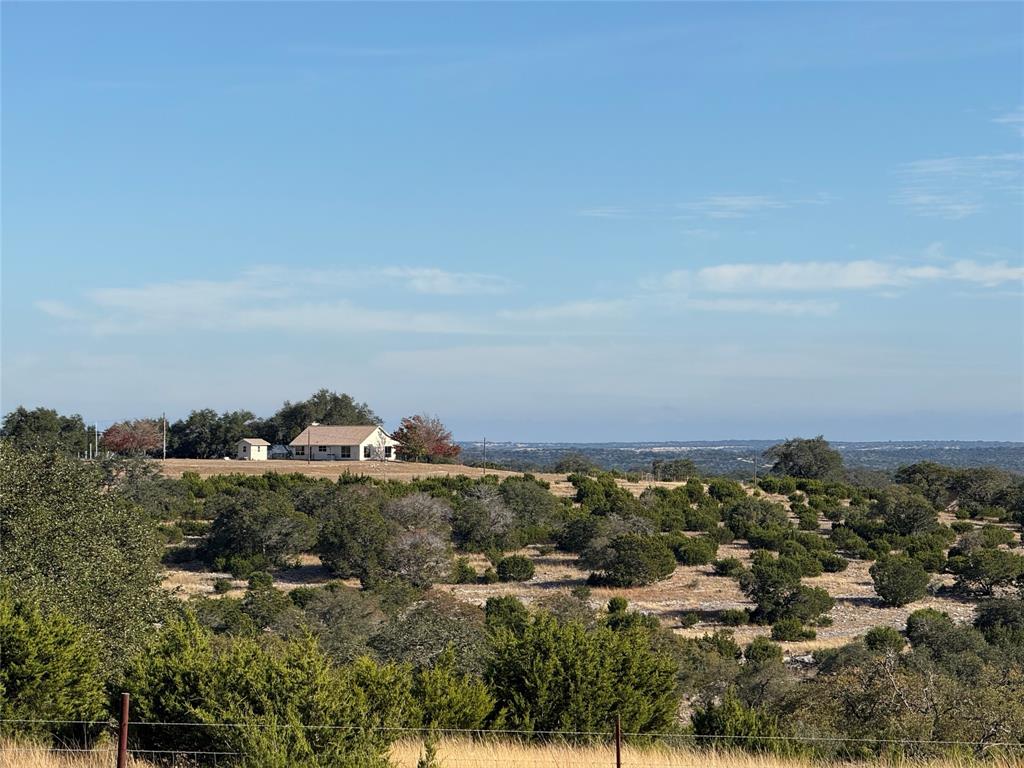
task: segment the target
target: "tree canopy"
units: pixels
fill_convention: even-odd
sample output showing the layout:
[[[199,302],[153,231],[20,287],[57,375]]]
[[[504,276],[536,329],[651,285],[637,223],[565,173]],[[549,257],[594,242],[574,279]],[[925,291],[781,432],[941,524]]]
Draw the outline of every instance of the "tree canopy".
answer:
[[[843,476],[843,461],[841,455],[829,445],[822,435],[810,439],[793,438],[769,448],[763,456],[774,461],[771,472],[775,474],[801,478],[824,480],[841,480]]]
[[[56,410],[39,407],[31,411],[19,406],[4,417],[0,435],[20,450],[55,450],[78,456],[86,451],[89,443],[89,432],[81,416],[77,414],[66,416],[59,414]]]

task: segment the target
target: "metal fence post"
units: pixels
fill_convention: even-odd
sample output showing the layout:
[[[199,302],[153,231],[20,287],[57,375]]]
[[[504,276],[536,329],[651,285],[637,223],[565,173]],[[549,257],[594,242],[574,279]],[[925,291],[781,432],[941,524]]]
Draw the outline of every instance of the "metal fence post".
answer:
[[[117,757],[117,768],[127,768],[128,748],[128,737],[130,698],[129,693],[123,692],[121,696],[121,714],[119,726],[119,737]]]
[[[615,722],[615,729],[614,733],[615,743],[616,768],[621,768],[621,750],[622,742],[621,719],[620,715],[616,713]]]

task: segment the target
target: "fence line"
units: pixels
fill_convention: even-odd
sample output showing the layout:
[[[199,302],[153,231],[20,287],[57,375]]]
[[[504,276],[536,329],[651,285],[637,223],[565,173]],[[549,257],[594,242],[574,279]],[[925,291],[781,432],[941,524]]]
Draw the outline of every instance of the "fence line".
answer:
[[[569,730],[475,729],[337,724],[311,724],[287,722],[222,722],[129,720],[126,724],[132,728],[143,727],[244,728],[321,730],[339,730],[353,732],[386,733],[402,733],[422,735],[464,736],[482,738],[492,735],[588,737],[614,737],[614,729],[595,731]],[[843,736],[826,736],[698,734],[685,732],[659,731],[643,732],[622,730],[620,735],[624,738],[641,739],[657,738],[680,741],[704,739],[708,740],[849,743],[932,745],[947,746],[1024,747],[1019,741],[978,741],[943,739],[897,738]],[[0,723],[33,724],[91,725],[117,726],[114,720],[94,721],[43,719],[0,719]],[[150,752],[154,750],[131,750]]]

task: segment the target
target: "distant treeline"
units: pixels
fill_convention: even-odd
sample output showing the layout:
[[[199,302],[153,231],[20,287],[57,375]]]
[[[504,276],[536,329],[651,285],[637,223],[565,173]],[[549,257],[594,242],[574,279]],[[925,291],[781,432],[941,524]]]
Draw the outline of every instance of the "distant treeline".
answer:
[[[310,424],[333,425],[381,425],[382,421],[368,404],[359,402],[349,395],[321,389],[306,400],[293,403],[287,401],[271,417],[261,418],[246,410],[218,412],[213,409],[194,410],[185,418],[165,424],[160,417],[128,420],[109,425],[98,433],[77,414],[67,416],[46,408],[27,409],[19,407],[4,417],[0,435],[17,448],[25,450],[51,450],[75,456],[92,455],[99,451],[127,455],[162,456],[165,448],[168,458],[216,459],[234,455],[236,442],[245,437],[263,438],[273,445],[287,445]],[[458,457],[460,449],[437,417],[422,414],[404,418],[394,434],[401,442],[400,457],[422,461],[451,461]]]
[[[478,464],[483,462],[520,471],[543,471],[569,462],[629,473],[651,473],[654,462],[691,461],[700,474],[747,478],[753,475],[750,461],[773,445],[774,441],[726,441],[716,446],[706,443],[668,443],[657,446],[644,443],[614,444],[487,443],[485,451],[481,442],[462,442],[465,463]],[[848,470],[867,478],[890,474],[900,467],[923,461],[930,461],[953,467],[970,467],[987,466],[1024,474],[1024,443],[947,441],[920,441],[904,443],[875,442],[834,444]],[[758,474],[762,474],[766,468],[758,466]]]

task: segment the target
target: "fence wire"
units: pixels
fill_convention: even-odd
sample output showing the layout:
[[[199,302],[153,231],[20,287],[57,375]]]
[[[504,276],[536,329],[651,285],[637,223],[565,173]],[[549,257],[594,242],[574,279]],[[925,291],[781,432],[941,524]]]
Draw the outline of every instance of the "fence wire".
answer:
[[[128,720],[129,754],[136,759],[190,766],[229,764],[236,758],[245,758],[246,752],[208,749],[153,749],[130,746],[149,728],[209,729],[216,728],[321,731],[325,730],[388,735],[401,748],[403,744],[414,750],[430,739],[441,739],[440,748],[459,742],[472,743],[485,752],[489,742],[494,750],[538,747],[538,753],[527,757],[530,766],[566,768],[597,768],[607,760],[614,766],[614,730],[584,730],[472,729],[340,724],[314,724],[268,721],[236,722],[158,721]],[[649,768],[679,768],[687,763],[685,752],[687,748],[724,748],[729,750],[766,743],[871,745],[877,747],[966,747],[975,752],[1008,748],[1008,754],[1018,755],[1009,764],[1024,766],[1024,746],[1020,741],[861,737],[857,736],[777,735],[758,736],[669,732],[642,732],[622,731],[621,736],[627,759],[616,764],[623,766],[645,766]],[[15,741],[0,742],[0,756],[50,753],[61,756],[83,755],[91,758],[90,766],[112,764],[118,749],[113,746],[71,746],[67,743],[50,746],[26,746]],[[119,723],[115,720],[22,719],[0,719],[0,725],[81,727],[100,728],[109,735],[116,734]],[[473,754],[463,759],[452,755],[439,755],[438,764],[446,767],[501,765],[514,758],[517,765],[527,765],[518,758]],[[574,749],[574,743],[603,753],[600,764],[590,757],[574,759],[572,755],[541,755],[543,747]],[[642,762],[637,762],[637,750],[642,750]],[[17,765],[5,759],[4,765]],[[97,757],[108,762],[96,763]]]

